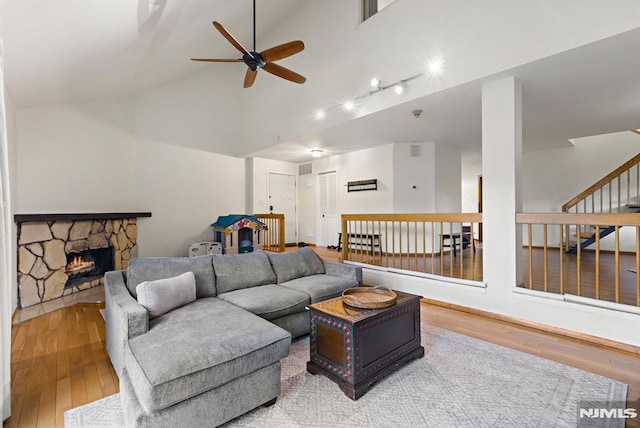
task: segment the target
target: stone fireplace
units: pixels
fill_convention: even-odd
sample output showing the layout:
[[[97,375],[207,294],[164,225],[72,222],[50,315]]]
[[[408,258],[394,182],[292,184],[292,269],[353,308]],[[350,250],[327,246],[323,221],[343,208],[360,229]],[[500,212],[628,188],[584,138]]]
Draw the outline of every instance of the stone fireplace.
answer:
[[[18,226],[18,287],[19,307],[23,308],[54,299],[103,284],[104,273],[110,270],[126,269],[130,258],[137,256],[137,217],[149,217],[151,213],[132,213],[128,214],[83,214],[15,215]]]

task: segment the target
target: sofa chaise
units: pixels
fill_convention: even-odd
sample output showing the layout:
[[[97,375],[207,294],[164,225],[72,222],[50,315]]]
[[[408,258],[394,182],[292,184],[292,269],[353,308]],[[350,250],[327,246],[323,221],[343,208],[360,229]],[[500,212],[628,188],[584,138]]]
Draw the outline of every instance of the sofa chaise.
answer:
[[[292,338],[309,333],[310,326],[307,305],[340,295],[342,290],[362,284],[362,268],[322,261],[309,247],[290,252],[274,253],[260,251],[239,255],[213,255],[188,258],[143,258],[130,260],[127,271],[111,271],[105,275],[106,327],[107,352],[120,379],[121,402],[126,426],[145,427],[217,426],[260,406],[273,404],[280,391],[280,360],[288,355]]]

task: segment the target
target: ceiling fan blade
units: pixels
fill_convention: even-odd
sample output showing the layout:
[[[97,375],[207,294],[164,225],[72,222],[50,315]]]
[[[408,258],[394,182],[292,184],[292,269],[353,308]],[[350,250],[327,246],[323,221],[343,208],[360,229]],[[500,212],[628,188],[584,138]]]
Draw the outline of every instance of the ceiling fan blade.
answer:
[[[246,49],[218,22],[214,21],[213,25],[231,44],[242,53],[247,54],[252,57],[251,53]]]
[[[200,58],[191,58],[192,61],[209,62],[244,62],[240,59],[218,59]]]
[[[249,67],[245,75],[244,86],[244,88],[248,88],[252,86],[256,78],[257,74],[257,70],[251,70]]]
[[[260,53],[263,58],[266,62],[271,62],[288,57],[297,53],[303,50],[305,46],[303,42],[299,40],[279,45],[268,49]]]
[[[307,81],[305,77],[286,68],[281,66],[274,63],[269,63],[261,68],[272,74],[290,81],[301,84]]]

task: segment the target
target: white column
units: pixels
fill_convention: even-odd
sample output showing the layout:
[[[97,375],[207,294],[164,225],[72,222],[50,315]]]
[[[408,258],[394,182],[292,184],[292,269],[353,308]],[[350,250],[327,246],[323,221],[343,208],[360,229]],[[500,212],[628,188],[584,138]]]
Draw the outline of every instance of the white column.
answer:
[[[522,281],[522,232],[520,227],[516,227],[515,214],[521,211],[522,205],[521,163],[522,155],[522,88],[520,82],[514,76],[482,85],[482,160],[483,187],[483,274],[487,287],[491,309],[501,313],[510,313],[511,289]]]

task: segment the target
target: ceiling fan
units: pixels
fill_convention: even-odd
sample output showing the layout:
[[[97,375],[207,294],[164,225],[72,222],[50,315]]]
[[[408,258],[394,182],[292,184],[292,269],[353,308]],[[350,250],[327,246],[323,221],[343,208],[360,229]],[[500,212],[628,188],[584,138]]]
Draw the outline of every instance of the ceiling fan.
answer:
[[[251,87],[255,80],[258,70],[262,69],[272,74],[290,81],[301,84],[307,81],[305,77],[286,68],[274,63],[274,61],[288,57],[300,52],[304,49],[304,43],[299,40],[286,43],[267,49],[261,52],[257,52],[255,47],[256,43],[256,7],[255,0],[253,0],[253,51],[249,51],[245,48],[219,23],[214,21],[213,26],[237,49],[243,54],[242,59],[224,59],[190,58],[194,61],[209,62],[243,62],[248,66],[244,81],[244,88]]]

